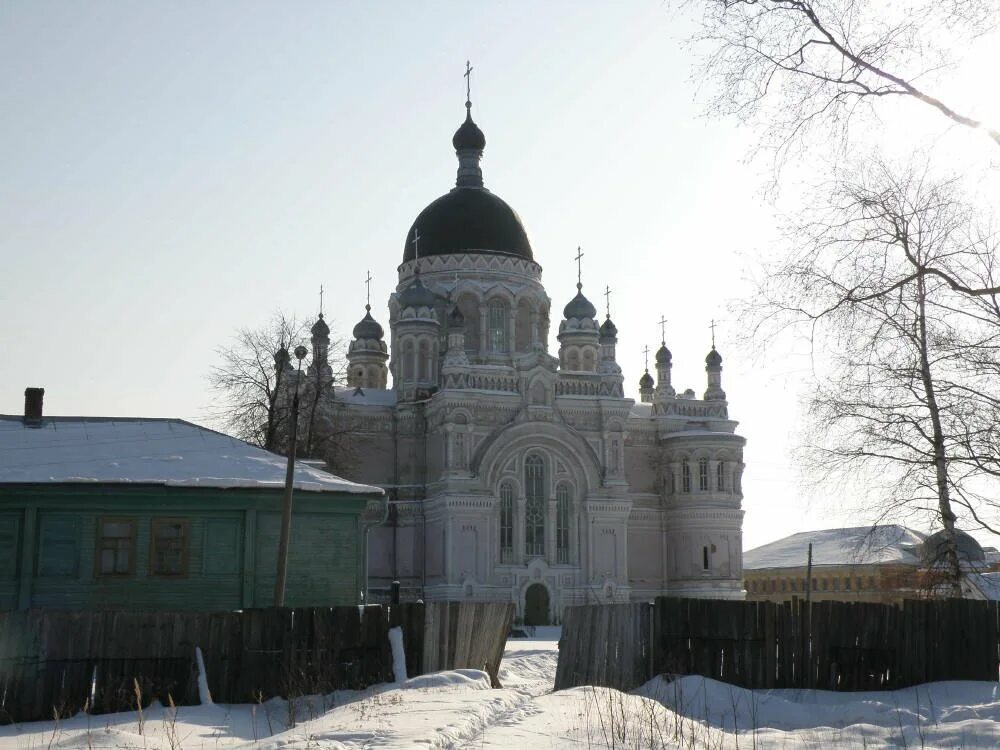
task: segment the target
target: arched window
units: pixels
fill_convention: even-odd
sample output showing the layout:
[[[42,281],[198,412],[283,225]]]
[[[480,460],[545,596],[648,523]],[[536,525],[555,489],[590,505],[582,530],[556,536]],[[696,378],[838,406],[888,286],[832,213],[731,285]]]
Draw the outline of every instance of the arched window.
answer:
[[[466,462],[465,434],[461,431],[457,431],[455,434],[455,447],[454,464],[456,468],[465,468]]]
[[[545,556],[545,523],[546,507],[544,465],[542,458],[537,455],[529,455],[525,462],[525,493],[526,497],[525,516],[525,551],[527,556]]]
[[[429,366],[430,368],[430,358],[429,343],[426,341],[421,341],[419,345],[419,350],[417,366],[418,380],[424,382],[428,381],[430,378]]]
[[[508,481],[501,485],[499,494],[500,498],[500,562],[512,562],[513,558],[513,487]]]
[[[571,495],[570,488],[564,484],[560,484],[557,490],[556,536],[557,563],[569,563],[570,521],[570,509]]]
[[[716,471],[717,490],[721,492],[725,491],[725,477],[724,462],[720,460],[717,464]]]
[[[488,305],[487,324],[487,350],[492,353],[507,353],[507,337],[508,313],[506,305],[499,301],[493,301]]]
[[[683,459],[681,463],[682,483],[682,493],[691,493],[691,475],[689,463],[688,459]]]
[[[699,488],[700,491],[709,491],[709,480],[708,459],[703,457],[698,460],[698,466]]]

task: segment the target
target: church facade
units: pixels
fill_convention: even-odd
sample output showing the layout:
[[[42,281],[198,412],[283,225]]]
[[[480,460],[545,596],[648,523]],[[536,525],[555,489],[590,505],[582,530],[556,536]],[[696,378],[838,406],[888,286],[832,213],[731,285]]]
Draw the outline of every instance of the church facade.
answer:
[[[690,390],[678,395],[671,383],[672,354],[664,343],[656,354],[656,380],[647,371],[639,381],[639,402],[626,396],[622,371],[616,360],[617,330],[608,314],[602,322],[579,282],[565,305],[553,306],[522,222],[505,202],[485,188],[479,163],[486,143],[466,101],[467,117],[452,139],[459,165],[456,186],[422,210],[407,234],[396,287],[388,301],[388,337],[367,306],[364,318],[355,326],[348,352],[347,388],[337,387],[321,406],[322,418],[347,430],[348,446],[335,463],[336,471],[353,480],[384,487],[390,500],[389,521],[369,533],[368,580],[373,599],[399,579],[404,598],[431,600],[483,599],[513,601],[528,624],[555,621],[568,605],[643,600],[659,595],[743,598],[741,559],[743,439],[735,433],[721,381],[721,357],[713,346],[705,361],[707,386],[701,399]],[[313,329],[314,369],[324,366],[329,330],[321,319]],[[557,328],[558,352],[549,352],[550,328]]]

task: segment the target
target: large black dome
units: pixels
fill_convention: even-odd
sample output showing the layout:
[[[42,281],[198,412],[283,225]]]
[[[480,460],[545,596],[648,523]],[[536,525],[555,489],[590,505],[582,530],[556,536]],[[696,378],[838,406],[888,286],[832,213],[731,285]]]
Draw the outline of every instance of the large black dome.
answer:
[[[429,205],[420,213],[407,234],[403,261],[413,260],[416,252],[413,243],[415,231],[419,231],[419,253],[421,257],[471,252],[507,255],[533,260],[533,253],[523,225],[517,214],[506,202],[484,188],[455,188]]]

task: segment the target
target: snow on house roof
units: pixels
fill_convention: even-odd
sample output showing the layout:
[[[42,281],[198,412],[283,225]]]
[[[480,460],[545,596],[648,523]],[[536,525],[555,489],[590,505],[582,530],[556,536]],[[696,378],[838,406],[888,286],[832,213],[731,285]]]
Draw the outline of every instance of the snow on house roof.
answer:
[[[802,532],[744,552],[743,565],[745,570],[806,567],[809,543],[813,544],[813,566],[822,566],[891,563],[919,566],[921,546],[924,537],[921,533],[899,525],[882,525],[848,528],[841,528]]]
[[[983,573],[973,572],[969,577],[972,584],[976,587],[986,600],[996,601],[1000,599],[1000,572],[987,572]]]
[[[68,483],[153,484],[188,487],[283,489],[286,467],[285,458],[212,430],[178,419],[132,418],[46,417],[39,427],[24,426],[21,416],[0,415],[0,484],[25,483]],[[299,462],[294,472],[294,487],[301,491],[384,494],[380,488],[355,483]]]

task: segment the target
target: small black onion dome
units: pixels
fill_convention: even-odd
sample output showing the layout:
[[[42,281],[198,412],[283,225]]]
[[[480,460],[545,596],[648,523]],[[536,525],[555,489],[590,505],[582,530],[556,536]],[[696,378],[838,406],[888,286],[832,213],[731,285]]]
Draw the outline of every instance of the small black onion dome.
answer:
[[[564,319],[574,318],[579,319],[590,318],[594,318],[596,314],[596,309],[592,304],[582,293],[582,285],[578,284],[577,287],[578,291],[576,295],[564,308]]]
[[[457,305],[455,305],[449,315],[448,322],[450,328],[464,328],[465,317]]]
[[[599,329],[600,337],[603,339],[609,339],[617,337],[617,328],[608,316]]]
[[[437,300],[437,296],[423,285],[418,274],[414,280],[399,296],[398,301],[401,308],[416,308],[423,307],[432,308],[436,306]]]
[[[655,358],[657,364],[669,364],[672,360],[672,354],[665,344],[662,344],[660,348],[656,353]]]
[[[382,340],[384,333],[382,326],[370,315],[370,305],[366,305],[366,314],[362,320],[356,324],[353,330],[353,336],[355,340],[368,339]]]
[[[481,151],[485,149],[486,142],[484,134],[471,118],[471,106],[467,104],[467,115],[465,120],[455,133],[453,137],[453,145],[456,151],[469,149]]]
[[[654,385],[654,380],[647,370],[640,379],[639,384],[641,390],[653,389]]]
[[[286,347],[282,346],[274,353],[274,360],[276,365],[282,365],[287,364],[290,360],[290,353]]]
[[[921,552],[921,561],[926,566],[942,565],[947,562],[946,558],[947,544],[945,531],[943,529],[925,538],[923,542]],[[955,528],[955,538],[957,555],[960,561],[965,563],[984,562],[986,558],[985,552],[979,543],[969,534]]]
[[[329,326],[325,323],[322,312],[320,313],[316,322],[311,328],[311,333],[313,337],[319,338],[328,336],[330,332]]]
[[[706,364],[710,367],[717,367],[721,366],[722,358],[718,351],[713,347],[707,356],[705,360]]]

